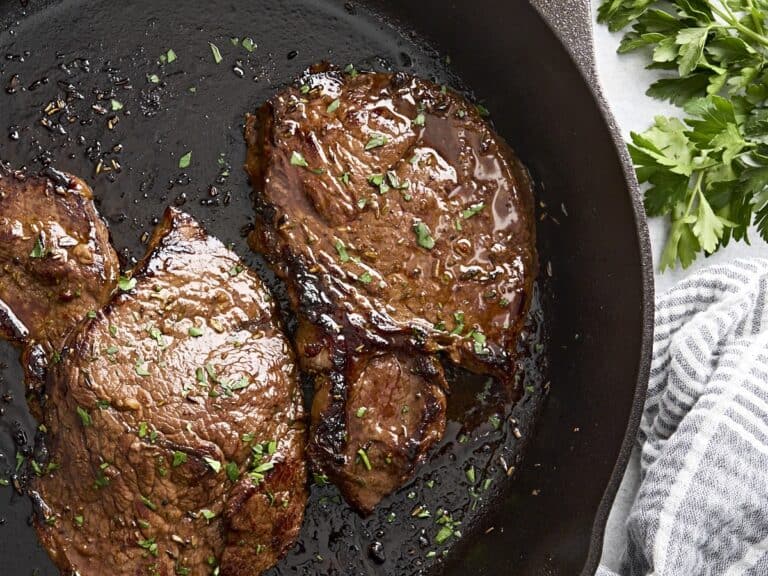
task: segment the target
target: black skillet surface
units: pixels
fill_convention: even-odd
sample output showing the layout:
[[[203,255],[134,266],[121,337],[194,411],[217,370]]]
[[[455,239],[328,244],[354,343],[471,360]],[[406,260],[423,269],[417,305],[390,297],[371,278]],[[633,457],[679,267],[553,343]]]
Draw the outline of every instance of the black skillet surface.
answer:
[[[269,279],[262,262],[249,253],[241,231],[252,221],[248,185],[240,167],[244,158],[241,117],[314,62],[324,59],[365,68],[405,70],[462,88],[470,85],[492,113],[497,128],[518,151],[540,183],[543,305],[535,306],[523,355],[526,397],[499,426],[493,416],[502,411],[481,380],[454,375],[454,419],[437,454],[412,483],[385,501],[373,518],[362,520],[340,503],[333,487],[313,487],[300,544],[271,574],[490,574],[588,574],[595,569],[605,517],[628,453],[627,429],[634,433],[640,403],[634,385],[646,377],[651,298],[647,244],[631,180],[595,97],[560,43],[538,14],[524,0],[343,2],[333,0],[192,2],[63,0],[0,4],[0,159],[35,170],[48,162],[89,179],[126,265],[143,252],[142,239],[167,204],[176,203],[197,217]],[[27,499],[9,487],[0,489],[0,574],[56,574],[27,521],[32,510]],[[35,425],[25,411],[17,353],[7,345],[0,352],[5,364],[0,385],[0,479],[16,472],[15,445],[30,459]],[[440,506],[451,513],[465,537],[438,544],[435,517]],[[550,344],[543,355],[542,317],[545,311]],[[551,395],[540,418],[544,384],[551,380]],[[587,4],[563,1],[572,17]],[[181,170],[179,159],[192,151],[191,166]],[[223,60],[216,64],[209,42],[218,46]],[[177,57],[174,62],[158,63],[171,48]],[[533,438],[524,462],[517,462],[528,439]],[[509,480],[504,466],[517,466],[518,472]],[[242,46],[244,37],[255,41],[252,52]],[[589,62],[588,44],[581,44],[581,55]],[[18,474],[22,479],[29,466],[23,461]],[[540,0],[549,9],[560,2]]]

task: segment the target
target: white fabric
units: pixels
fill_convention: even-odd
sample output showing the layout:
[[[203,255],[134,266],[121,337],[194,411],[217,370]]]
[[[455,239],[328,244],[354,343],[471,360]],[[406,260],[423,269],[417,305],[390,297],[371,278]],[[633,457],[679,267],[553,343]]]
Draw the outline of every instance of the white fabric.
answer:
[[[752,259],[706,268],[686,278],[656,302],[656,329],[648,392],[638,439],[641,452],[639,488],[626,523],[627,543],[617,569],[600,568],[598,576],[715,576],[765,576],[768,572],[768,304],[768,259]]]

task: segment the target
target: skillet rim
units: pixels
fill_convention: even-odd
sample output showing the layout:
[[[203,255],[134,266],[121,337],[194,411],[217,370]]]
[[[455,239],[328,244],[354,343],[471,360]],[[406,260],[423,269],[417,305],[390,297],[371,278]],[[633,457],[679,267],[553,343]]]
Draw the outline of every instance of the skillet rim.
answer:
[[[546,26],[555,34],[583,78],[590,91],[613,141],[631,203],[640,258],[642,281],[642,332],[640,354],[632,406],[618,456],[594,518],[588,554],[581,575],[592,576],[596,571],[602,556],[604,536],[608,518],[631,457],[644,408],[651,361],[654,332],[655,299],[654,267],[648,226],[642,196],[635,172],[624,138],[607,101],[597,72],[594,33],[590,0],[528,0]]]

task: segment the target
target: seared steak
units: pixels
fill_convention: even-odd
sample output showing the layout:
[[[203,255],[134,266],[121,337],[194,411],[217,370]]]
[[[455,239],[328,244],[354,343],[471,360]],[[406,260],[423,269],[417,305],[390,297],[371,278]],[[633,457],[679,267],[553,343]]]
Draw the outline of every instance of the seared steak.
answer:
[[[254,249],[264,252],[289,287],[292,304],[299,317],[297,345],[304,368],[318,374],[309,448],[312,459],[336,482],[352,503],[365,512],[405,480],[443,433],[445,406],[443,373],[434,355],[438,352],[468,369],[497,376],[515,393],[512,356],[530,300],[536,270],[532,189],[527,172],[506,144],[493,131],[477,109],[460,96],[437,85],[401,74],[319,72],[280,93],[247,120],[248,169],[256,194],[257,227],[250,239]],[[364,416],[358,419],[352,405],[365,397]],[[396,402],[408,413],[403,422],[396,420]],[[376,464],[366,452],[375,445]]]
[[[26,345],[25,354],[29,364],[28,378],[30,385],[38,385],[42,378],[46,359],[59,351],[66,336],[88,313],[100,309],[116,286],[119,272],[117,257],[109,241],[108,229],[95,210],[91,188],[86,183],[76,177],[49,169],[47,175],[35,176],[9,170],[0,164],[0,337]]]
[[[169,576],[179,574],[257,575],[275,563],[292,545],[300,527],[307,495],[304,450],[305,423],[292,352],[276,324],[270,298],[256,274],[244,268],[238,257],[186,215],[169,208],[151,240],[147,256],[135,267],[129,291],[120,293],[67,339],[61,361],[50,370],[45,424],[49,432],[50,472],[33,481],[32,490],[40,510],[35,524],[44,545],[59,568],[85,576],[111,574]]]

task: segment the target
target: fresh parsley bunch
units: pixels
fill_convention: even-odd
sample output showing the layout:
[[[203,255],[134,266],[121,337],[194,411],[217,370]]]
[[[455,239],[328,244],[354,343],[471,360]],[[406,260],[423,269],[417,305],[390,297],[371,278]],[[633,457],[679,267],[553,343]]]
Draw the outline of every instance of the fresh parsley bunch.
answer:
[[[643,134],[632,133],[629,148],[640,182],[650,183],[645,195],[645,207],[649,216],[670,216],[672,227],[660,264],[662,270],[680,263],[688,267],[701,251],[711,254],[732,240],[749,242],[748,229],[753,221],[764,241],[768,239],[768,0],[605,0],[598,10],[598,19],[615,32],[630,27],[619,47],[620,54],[645,49],[653,60],[647,67],[674,72],[652,84],[647,95],[683,107],[685,119],[657,117],[653,126]]]

